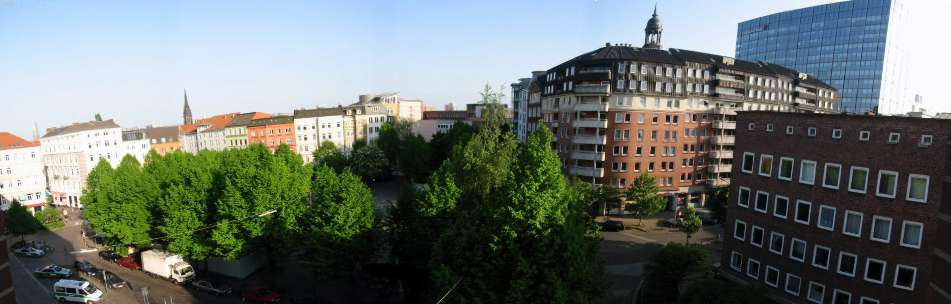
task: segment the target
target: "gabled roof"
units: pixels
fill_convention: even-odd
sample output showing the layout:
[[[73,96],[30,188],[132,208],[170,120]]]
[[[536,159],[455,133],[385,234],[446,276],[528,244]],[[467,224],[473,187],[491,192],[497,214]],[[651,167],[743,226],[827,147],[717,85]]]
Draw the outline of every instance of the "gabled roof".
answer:
[[[165,126],[163,127],[153,127],[145,129],[146,137],[150,139],[155,139],[160,142],[163,137],[172,142],[178,141],[179,130],[178,126]]]
[[[268,113],[260,112],[251,112],[247,113],[243,113],[238,115],[229,123],[224,127],[230,127],[247,126],[252,120],[256,119],[260,119],[272,117],[272,115]]]
[[[15,149],[38,146],[39,144],[32,142],[26,140],[11,133],[7,132],[0,132],[0,150],[4,150]]]
[[[91,121],[82,123],[78,123],[56,128],[48,128],[46,133],[43,138],[86,131],[93,130],[115,128],[119,128],[121,127],[111,119],[103,121]]]
[[[207,131],[213,131],[222,129],[236,117],[240,114],[238,113],[229,113],[225,114],[217,115],[207,118],[203,118],[196,121],[192,124],[189,124],[180,126],[180,130],[182,134],[188,134],[195,133],[200,126],[208,126]]]

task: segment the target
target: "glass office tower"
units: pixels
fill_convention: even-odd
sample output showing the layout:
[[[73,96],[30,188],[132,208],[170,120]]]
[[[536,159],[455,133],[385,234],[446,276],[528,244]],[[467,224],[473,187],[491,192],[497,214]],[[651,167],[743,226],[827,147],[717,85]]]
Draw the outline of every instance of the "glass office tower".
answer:
[[[811,74],[838,89],[838,110],[853,113],[862,113],[875,110],[884,114],[904,114],[912,110],[913,104],[904,82],[907,69],[904,60],[903,42],[905,26],[901,20],[905,18],[901,0],[854,0],[798,9],[774,14],[742,22],[738,26],[736,48],[736,57],[749,60],[759,60],[782,65]]]

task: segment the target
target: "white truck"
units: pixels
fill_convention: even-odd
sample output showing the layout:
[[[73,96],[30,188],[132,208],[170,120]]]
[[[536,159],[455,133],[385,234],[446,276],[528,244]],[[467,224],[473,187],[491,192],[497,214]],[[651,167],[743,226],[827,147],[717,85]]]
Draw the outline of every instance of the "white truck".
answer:
[[[176,255],[163,251],[154,249],[142,252],[141,256],[142,260],[142,269],[149,274],[170,280],[178,284],[182,284],[194,278],[195,273],[191,265],[186,262],[180,255]]]

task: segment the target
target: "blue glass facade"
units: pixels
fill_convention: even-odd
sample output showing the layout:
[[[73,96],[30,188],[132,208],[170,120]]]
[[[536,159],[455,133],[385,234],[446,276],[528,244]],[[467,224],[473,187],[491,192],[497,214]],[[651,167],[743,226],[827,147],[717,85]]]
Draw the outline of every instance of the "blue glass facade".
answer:
[[[901,5],[894,0],[855,0],[810,7],[778,13],[742,22],[738,26],[736,48],[736,57],[749,60],[759,60],[782,65],[811,74],[838,89],[838,111],[860,113],[876,109],[881,113],[899,114],[910,111],[905,104],[911,104],[904,89],[904,71],[901,44],[898,40],[905,35],[897,34],[904,26],[898,24],[902,16]]]

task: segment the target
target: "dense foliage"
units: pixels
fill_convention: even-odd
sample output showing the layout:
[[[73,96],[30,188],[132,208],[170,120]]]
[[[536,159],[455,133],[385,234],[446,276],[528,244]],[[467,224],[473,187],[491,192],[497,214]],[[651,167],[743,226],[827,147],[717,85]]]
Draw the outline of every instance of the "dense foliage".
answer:
[[[639,221],[639,226],[641,218],[652,216],[664,209],[666,205],[665,199],[659,195],[660,189],[654,176],[645,172],[640,175],[631,181],[631,185],[626,194],[627,201],[626,210],[633,212]]]
[[[24,207],[16,200],[13,200],[7,210],[3,212],[4,220],[7,230],[7,231],[15,236],[23,237],[25,235],[32,234],[43,228],[39,221]]]
[[[675,303],[682,291],[680,289],[683,282],[690,275],[705,275],[711,272],[712,268],[708,256],[704,250],[698,246],[669,243],[651,258],[645,266],[645,280],[642,285],[640,298],[638,302],[645,303]]]
[[[704,278],[693,282],[687,287],[686,291],[680,298],[677,303],[682,304],[757,304],[774,303],[765,296],[766,292],[761,288],[740,285],[735,283],[714,278]]]
[[[684,232],[686,237],[685,244],[689,244],[689,241],[693,234],[697,232],[701,229],[702,225],[702,221],[694,208],[689,207],[684,210],[682,219],[678,225],[678,229],[683,232]]]

